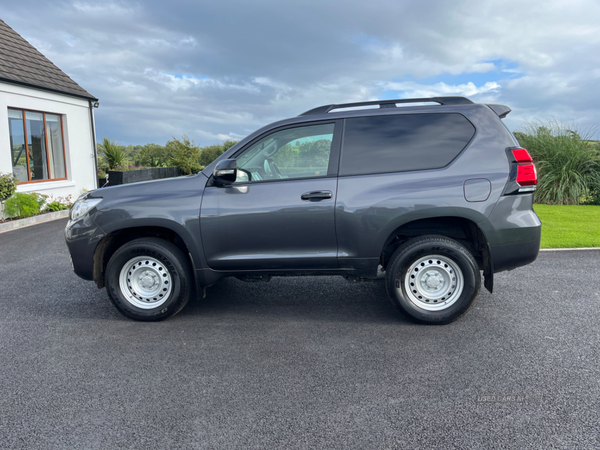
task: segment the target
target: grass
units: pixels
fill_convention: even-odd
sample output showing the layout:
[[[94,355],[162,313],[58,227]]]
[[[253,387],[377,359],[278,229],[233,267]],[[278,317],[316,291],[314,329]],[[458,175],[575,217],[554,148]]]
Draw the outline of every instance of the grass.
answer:
[[[541,248],[566,248],[589,247],[600,247],[600,206],[560,205],[555,205],[535,204],[534,209],[542,222]]]

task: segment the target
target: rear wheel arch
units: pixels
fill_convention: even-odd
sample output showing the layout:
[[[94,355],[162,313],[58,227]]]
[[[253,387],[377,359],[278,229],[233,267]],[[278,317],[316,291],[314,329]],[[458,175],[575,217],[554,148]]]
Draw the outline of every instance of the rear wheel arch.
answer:
[[[386,239],[380,255],[380,263],[385,270],[395,250],[411,239],[425,235],[438,235],[453,239],[465,246],[472,253],[478,264],[480,270],[484,270],[485,274],[492,273],[488,242],[483,230],[473,221],[464,217],[445,216],[441,217],[434,217],[416,220],[405,223],[395,229]]]

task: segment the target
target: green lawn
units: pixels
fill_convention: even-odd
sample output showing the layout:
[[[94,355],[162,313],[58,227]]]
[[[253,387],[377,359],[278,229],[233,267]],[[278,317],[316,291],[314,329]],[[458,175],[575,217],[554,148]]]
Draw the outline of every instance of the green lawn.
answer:
[[[535,204],[534,209],[542,222],[541,248],[564,248],[587,247],[600,247],[600,206],[572,206],[550,205]]]

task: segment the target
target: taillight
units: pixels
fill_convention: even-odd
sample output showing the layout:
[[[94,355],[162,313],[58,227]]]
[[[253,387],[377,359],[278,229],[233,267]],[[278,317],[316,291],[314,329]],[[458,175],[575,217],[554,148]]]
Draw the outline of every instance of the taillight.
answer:
[[[537,184],[537,176],[536,169],[533,163],[525,164],[519,165],[517,169],[517,173],[516,182],[521,186],[531,186]]]
[[[509,148],[506,152],[510,162],[511,168],[509,181],[503,194],[508,195],[529,192],[533,192],[537,183],[537,172],[531,156],[527,150],[523,148]]]
[[[522,148],[517,148],[519,149],[514,149],[513,148],[512,153],[518,163],[525,163],[527,162],[532,163],[533,161],[530,155],[526,149]]]

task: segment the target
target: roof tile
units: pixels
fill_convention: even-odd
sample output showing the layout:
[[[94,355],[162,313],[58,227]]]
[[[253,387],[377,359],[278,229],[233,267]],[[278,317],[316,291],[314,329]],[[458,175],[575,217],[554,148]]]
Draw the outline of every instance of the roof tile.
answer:
[[[90,94],[56,66],[34,47],[0,19],[0,81],[11,81],[26,84],[44,90],[56,91],[75,96],[93,100],[97,99]]]

